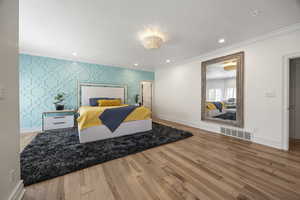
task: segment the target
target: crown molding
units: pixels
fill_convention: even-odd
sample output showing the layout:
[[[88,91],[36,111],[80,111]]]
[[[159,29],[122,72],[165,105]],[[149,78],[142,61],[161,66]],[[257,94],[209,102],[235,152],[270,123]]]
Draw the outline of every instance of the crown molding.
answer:
[[[200,61],[206,58],[211,57],[217,54],[221,54],[228,51],[228,52],[231,51],[246,47],[262,41],[278,37],[282,35],[283,35],[295,32],[300,30],[300,23],[299,23],[281,28],[263,35],[258,36],[251,39],[240,42],[230,45],[226,47],[216,49],[207,53],[202,54],[198,56],[186,59],[182,61],[174,62],[173,61],[172,65],[168,65],[169,67],[188,64],[194,62],[202,62]],[[159,68],[157,67],[156,66],[155,70]],[[167,65],[162,65],[165,66]]]

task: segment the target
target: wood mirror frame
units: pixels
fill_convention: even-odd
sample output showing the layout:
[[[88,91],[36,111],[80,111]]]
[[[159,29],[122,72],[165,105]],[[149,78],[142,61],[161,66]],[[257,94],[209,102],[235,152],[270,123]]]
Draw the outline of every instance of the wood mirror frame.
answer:
[[[202,86],[201,87],[201,120],[227,125],[243,128],[244,126],[244,52],[239,52],[237,53],[231,54],[229,55],[216,58],[202,62],[201,79]],[[213,64],[221,62],[225,62],[227,60],[231,60],[233,59],[237,59],[236,90],[236,120],[226,120],[215,118],[215,119],[207,117],[206,114],[206,82],[207,66]]]

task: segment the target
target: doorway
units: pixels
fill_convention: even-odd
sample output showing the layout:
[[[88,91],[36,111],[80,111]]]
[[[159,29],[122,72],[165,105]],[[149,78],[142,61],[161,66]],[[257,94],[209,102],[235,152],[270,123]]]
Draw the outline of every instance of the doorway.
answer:
[[[300,152],[300,58],[295,58],[290,60],[289,79],[289,150],[291,151],[295,151]]]
[[[152,111],[152,101],[153,97],[152,99],[153,91],[153,82],[151,81],[142,81],[140,84],[140,89],[141,103],[142,105],[148,108]]]

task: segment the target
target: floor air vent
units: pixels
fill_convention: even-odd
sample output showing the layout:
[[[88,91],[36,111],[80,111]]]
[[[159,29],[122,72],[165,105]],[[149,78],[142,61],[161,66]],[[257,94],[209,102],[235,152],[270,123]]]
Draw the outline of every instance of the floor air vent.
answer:
[[[228,136],[229,136],[245,140],[251,141],[253,136],[251,135],[253,134],[247,131],[234,129],[229,128],[221,127],[220,132],[221,130],[221,134]]]

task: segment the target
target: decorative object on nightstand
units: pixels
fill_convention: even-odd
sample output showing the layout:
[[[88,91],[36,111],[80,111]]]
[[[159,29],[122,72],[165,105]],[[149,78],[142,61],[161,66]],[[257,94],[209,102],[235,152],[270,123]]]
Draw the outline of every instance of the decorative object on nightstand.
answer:
[[[55,101],[54,102],[56,109],[57,110],[64,110],[64,104],[62,104],[65,99],[65,93],[61,92],[63,93],[58,93],[54,98]]]
[[[139,94],[136,94],[135,97],[135,103],[139,103],[139,98],[140,100]]]
[[[43,112],[42,115],[42,131],[46,130],[50,130],[68,128],[73,128],[74,126],[74,115],[76,111],[74,110],[57,110],[55,111],[51,111]]]
[[[135,103],[133,105],[137,106],[141,106],[140,100],[140,96],[141,95],[137,94],[133,97],[135,98]]]

